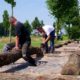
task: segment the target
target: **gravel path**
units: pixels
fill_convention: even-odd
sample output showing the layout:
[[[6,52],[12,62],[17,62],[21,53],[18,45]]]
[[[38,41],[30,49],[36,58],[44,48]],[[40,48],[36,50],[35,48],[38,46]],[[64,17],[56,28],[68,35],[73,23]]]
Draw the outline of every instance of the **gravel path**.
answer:
[[[55,78],[55,79],[52,80],[79,80],[80,80],[80,79],[78,76],[77,78],[68,76],[69,77],[64,76],[65,79],[57,79],[56,78],[57,77],[61,77],[62,75],[60,73],[62,69],[62,68],[66,63],[68,61],[69,55],[73,53],[74,51],[79,50],[80,46],[80,44],[75,43],[71,43],[71,44],[64,46],[55,50],[56,51],[52,54],[45,54],[45,55],[42,59],[37,61],[37,67],[30,66],[30,64],[22,59],[22,58],[17,61],[16,62],[6,66],[1,67],[0,70],[0,80],[51,80],[53,79],[51,78]]]

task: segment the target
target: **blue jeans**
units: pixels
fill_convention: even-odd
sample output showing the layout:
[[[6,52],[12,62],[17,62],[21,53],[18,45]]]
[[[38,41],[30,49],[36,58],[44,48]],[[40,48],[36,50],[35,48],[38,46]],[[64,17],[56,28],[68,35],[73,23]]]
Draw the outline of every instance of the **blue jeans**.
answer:
[[[48,43],[49,42],[45,43],[45,48],[46,52],[48,52],[53,53],[54,51],[54,44],[55,34],[55,30],[51,32],[50,35],[50,46],[48,50]],[[47,35],[45,35],[45,40],[47,37]]]
[[[54,51],[54,38],[52,39],[50,39],[50,51],[48,52],[53,53]]]
[[[53,53],[54,51],[54,44],[55,34],[55,30],[51,32],[50,35],[51,39],[50,37],[50,53]]]

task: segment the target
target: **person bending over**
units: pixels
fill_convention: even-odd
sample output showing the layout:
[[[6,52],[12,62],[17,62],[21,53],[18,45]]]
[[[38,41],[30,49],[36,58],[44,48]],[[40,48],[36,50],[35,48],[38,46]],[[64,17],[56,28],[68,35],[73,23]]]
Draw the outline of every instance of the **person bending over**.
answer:
[[[22,50],[22,55],[24,59],[28,61],[31,65],[36,66],[36,62],[35,61],[30,55],[28,51],[29,48],[31,44],[31,40],[29,31],[27,30],[23,24],[24,23],[22,23],[18,21],[17,20],[15,17],[10,17],[9,21],[11,25],[15,27],[15,33],[16,37],[14,50],[15,48],[17,50],[21,48]]]
[[[42,45],[46,46],[45,47],[45,52],[48,53],[53,53],[54,51],[54,45],[55,33],[55,28],[53,26],[49,25],[45,25],[36,29],[38,30],[38,31],[42,33],[43,40]],[[48,49],[48,41],[50,41],[50,47]]]

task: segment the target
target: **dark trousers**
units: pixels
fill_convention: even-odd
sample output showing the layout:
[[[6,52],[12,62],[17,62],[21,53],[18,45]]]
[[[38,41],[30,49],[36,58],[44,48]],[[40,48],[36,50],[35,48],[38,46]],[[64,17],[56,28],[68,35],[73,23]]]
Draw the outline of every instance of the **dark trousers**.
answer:
[[[46,52],[48,52],[53,53],[54,51],[54,43],[55,35],[55,31],[52,31],[50,34],[50,47],[48,49],[48,43],[49,42],[45,43],[45,48]],[[47,35],[44,36],[46,40],[47,36]]]
[[[51,39],[50,40],[50,48],[49,52],[52,53],[54,52],[54,38],[53,38]]]
[[[51,32],[50,35],[50,53],[53,53],[54,51],[54,44],[55,34],[55,30]]]
[[[35,61],[31,56],[28,50],[29,50],[29,48],[31,44],[31,40],[27,40],[27,42],[26,40],[22,46],[22,53],[23,59],[27,61],[33,65],[36,65]]]

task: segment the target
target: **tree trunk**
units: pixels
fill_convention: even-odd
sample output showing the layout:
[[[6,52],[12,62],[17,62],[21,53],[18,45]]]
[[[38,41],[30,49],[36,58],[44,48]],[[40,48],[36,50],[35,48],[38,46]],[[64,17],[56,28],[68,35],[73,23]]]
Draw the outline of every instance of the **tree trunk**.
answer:
[[[12,50],[12,51],[4,53],[0,53],[0,67],[6,65],[7,65],[16,61],[20,58],[22,58],[22,54],[21,50]],[[43,53],[40,48],[35,47],[31,47],[28,51],[30,55],[36,54],[36,57],[43,57]]]
[[[12,29],[12,25],[10,23],[9,34],[9,41],[11,44],[12,34],[11,36],[12,31],[11,33]],[[11,16],[13,16],[13,5],[11,5],[11,8],[12,12]]]

